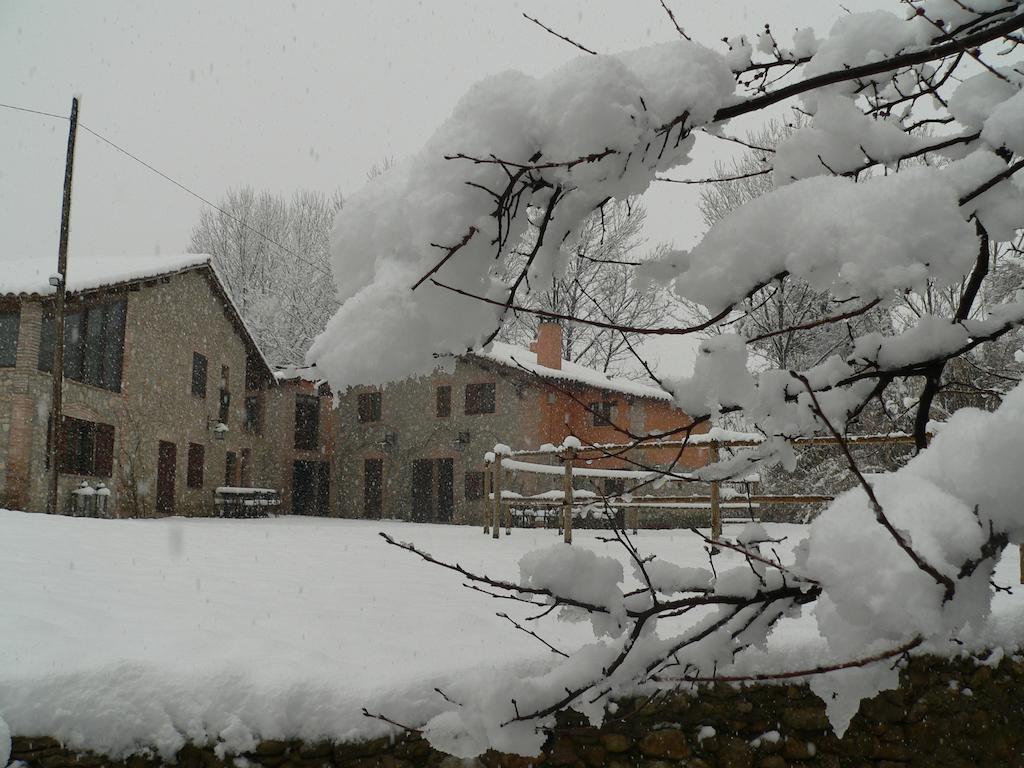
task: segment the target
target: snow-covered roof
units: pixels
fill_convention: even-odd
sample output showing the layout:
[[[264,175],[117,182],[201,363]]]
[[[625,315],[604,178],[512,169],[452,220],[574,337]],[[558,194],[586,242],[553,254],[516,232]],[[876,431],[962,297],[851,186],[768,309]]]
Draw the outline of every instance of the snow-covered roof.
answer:
[[[87,291],[171,275],[203,268],[213,277],[217,288],[233,316],[242,335],[255,351],[274,382],[274,370],[256,341],[255,336],[236,307],[224,281],[208,254],[182,254],[176,255],[122,256],[75,256],[68,259],[67,288],[70,293]],[[58,271],[54,258],[0,258],[0,296],[51,296],[57,290],[48,280]]]
[[[596,388],[640,397],[670,401],[671,395],[659,387],[610,376],[597,370],[563,359],[559,370],[537,364],[537,354],[522,347],[500,342],[494,342],[487,351],[473,352],[474,356],[504,365],[533,373],[544,378],[585,385]]]
[[[315,364],[306,366],[298,366],[292,365],[280,366],[275,370],[274,375],[276,380],[281,381],[304,380],[319,384],[324,382],[324,378],[319,372]]]
[[[96,289],[108,286],[171,274],[210,264],[210,256],[203,254],[185,254],[172,256],[92,257],[72,257],[68,260],[67,283],[68,290],[73,292]],[[0,259],[0,295],[42,296],[51,295],[56,291],[48,279],[57,272],[56,258],[26,258]]]

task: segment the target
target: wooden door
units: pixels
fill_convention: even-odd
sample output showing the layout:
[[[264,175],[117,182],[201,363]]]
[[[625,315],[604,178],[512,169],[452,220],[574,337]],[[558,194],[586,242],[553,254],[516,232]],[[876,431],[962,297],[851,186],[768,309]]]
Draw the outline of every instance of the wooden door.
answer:
[[[157,484],[156,493],[156,509],[158,514],[167,515],[173,514],[175,510],[176,454],[176,444],[160,440],[158,447]]]
[[[364,486],[363,490],[364,500],[364,517],[378,519],[382,516],[383,465],[383,459],[364,459]]]
[[[411,504],[412,520],[416,522],[427,522],[433,520],[434,504],[434,461],[430,459],[422,459],[413,461],[411,484]]]
[[[453,459],[449,458],[444,458],[436,460],[436,470],[435,474],[436,480],[436,522],[450,522],[452,518],[454,509],[454,482]]]

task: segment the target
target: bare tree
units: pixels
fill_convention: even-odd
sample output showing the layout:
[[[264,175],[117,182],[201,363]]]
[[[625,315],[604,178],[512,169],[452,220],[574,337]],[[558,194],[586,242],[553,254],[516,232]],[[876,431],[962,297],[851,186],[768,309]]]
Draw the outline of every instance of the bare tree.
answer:
[[[329,263],[329,236],[334,217],[343,204],[340,192],[328,196],[316,191],[298,191],[289,201],[268,192],[257,193],[250,186],[226,192],[217,210],[203,210],[191,236],[190,251],[211,254],[215,266],[265,354],[274,364],[302,364],[306,350],[338,306]]]
[[[674,307],[667,292],[638,286],[635,280],[635,266],[648,257],[638,253],[643,245],[642,231],[647,211],[637,199],[623,201],[610,201],[586,220],[562,245],[561,252],[566,264],[563,273],[549,276],[545,287],[539,286],[525,295],[524,306],[581,318],[594,319],[622,326],[651,327],[665,321]],[[647,375],[637,364],[635,349],[640,340],[639,334],[578,323],[566,323],[562,335],[562,358],[605,372],[633,378],[642,378]],[[501,333],[502,340],[526,346],[535,337],[539,316],[530,312],[516,312],[509,315]],[[536,229],[531,227],[517,247],[517,255],[508,261],[509,273],[516,274],[537,236]]]

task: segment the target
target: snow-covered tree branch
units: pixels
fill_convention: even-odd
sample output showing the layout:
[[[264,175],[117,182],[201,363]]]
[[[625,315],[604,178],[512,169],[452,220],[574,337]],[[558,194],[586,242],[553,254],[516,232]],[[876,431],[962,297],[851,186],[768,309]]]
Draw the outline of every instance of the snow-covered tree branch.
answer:
[[[614,532],[636,565],[629,579],[618,561],[564,546],[527,556],[515,584],[459,571],[476,589],[557,609],[562,618],[590,620],[596,639],[537,675],[432,719],[425,731],[434,742],[465,756],[491,747],[536,754],[554,712],[569,706],[599,721],[612,697],[726,675],[793,614],[811,604],[835,661],[805,671],[841,734],[863,698],[896,684],[894,660],[916,648],[940,652],[984,622],[993,591],[989,576],[1006,545],[1024,542],[1019,462],[1024,446],[1024,387],[993,367],[1001,405],[992,413],[967,408],[932,422],[950,371],[985,365],[985,350],[1024,324],[1024,299],[1003,268],[1024,227],[1024,68],[1017,54],[1024,4],[1010,0],[894,2],[895,11],[845,14],[827,34],[799,29],[788,46],[770,30],[748,38],[740,29],[721,52],[685,39],[620,54],[581,56],[542,79],[506,72],[476,84],[416,157],[370,183],[339,215],[331,251],[343,304],[309,353],[336,387],[430,372],[446,357],[489,342],[513,314],[526,313],[629,334],[689,335],[707,332],[691,376],[662,380],[679,406],[701,424],[737,413],[764,436],[764,443],[699,471],[707,479],[758,466],[794,466],[793,439],[816,435],[846,438],[867,408],[907,402],[919,454],[887,475],[867,473],[848,449],[843,456],[850,488],[814,521],[791,563],[773,557],[764,530],[753,524],[731,546],[745,551],[744,565],[726,570],[650,559],[621,531]],[[726,124],[739,116],[771,115],[776,104],[798,109],[806,118],[774,147],[738,139],[766,156],[755,177],[771,184],[716,220],[698,244],[635,267],[637,284],[664,287],[700,310],[702,319],[685,326],[631,327],[569,307],[539,308],[535,295],[566,275],[573,241],[606,205],[642,194],[658,177],[691,161],[697,132],[732,138]],[[758,326],[774,296],[793,287],[806,291],[804,310]],[[782,336],[793,350],[821,349],[820,339],[842,340],[825,354],[764,354]],[[858,324],[870,312],[888,322]]]

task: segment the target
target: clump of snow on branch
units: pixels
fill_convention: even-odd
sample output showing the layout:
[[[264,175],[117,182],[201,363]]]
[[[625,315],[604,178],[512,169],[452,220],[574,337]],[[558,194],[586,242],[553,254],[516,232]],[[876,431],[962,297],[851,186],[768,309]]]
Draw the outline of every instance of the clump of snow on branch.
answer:
[[[981,627],[988,614],[992,597],[989,583],[998,553],[1008,543],[1024,542],[1024,520],[1019,501],[1024,495],[1024,476],[1016,466],[1024,446],[1024,388],[1018,386],[995,413],[965,408],[953,415],[929,448],[897,473],[872,479],[877,498],[897,529],[926,560],[956,584],[952,596],[902,552],[891,535],[877,523],[865,492],[859,487],[841,496],[812,524],[800,569],[822,583],[824,589],[815,609],[820,630],[836,654],[857,654],[927,636],[940,654],[969,622]],[[812,684],[825,701],[832,724],[841,735],[857,710],[861,698],[898,684],[898,671],[882,664],[823,677]]]
[[[613,56],[582,56],[542,79],[511,71],[485,79],[471,89],[418,155],[370,183],[340,211],[333,234],[332,258],[342,306],[309,353],[334,386],[395,379],[437,367],[436,354],[459,353],[482,342],[498,320],[498,308],[426,284],[413,292],[410,288],[465,238],[438,276],[451,286],[504,301],[509,289],[495,281],[495,240],[513,243],[561,191],[562,205],[533,264],[535,275],[559,269],[558,243],[607,197],[622,199],[645,191],[655,172],[686,162],[693,140],[677,131],[664,141],[655,136],[658,128],[685,114],[688,126],[706,123],[735,90],[734,79],[722,56],[696,44],[682,40]],[[548,165],[535,172],[548,186],[525,192],[510,219],[492,216],[496,202],[483,188],[499,193],[511,182],[498,158],[521,167]]]

